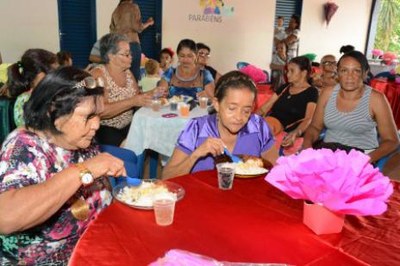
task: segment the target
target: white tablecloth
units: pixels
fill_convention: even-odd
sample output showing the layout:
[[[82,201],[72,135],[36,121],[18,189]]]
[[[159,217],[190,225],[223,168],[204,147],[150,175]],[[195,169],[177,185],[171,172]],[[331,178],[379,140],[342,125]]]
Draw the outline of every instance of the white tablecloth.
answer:
[[[190,116],[187,118],[180,117],[178,113],[178,117],[168,118],[162,117],[163,114],[172,113],[169,109],[169,107],[164,107],[158,112],[154,112],[151,108],[141,107],[134,115],[125,146],[125,148],[132,150],[137,154],[142,154],[145,149],[150,149],[157,152],[162,155],[169,157],[171,156],[175,147],[176,141],[182,129],[190,118],[207,115],[207,109],[201,109],[197,107],[190,111]]]
[[[371,73],[375,76],[376,75],[383,72],[387,72],[390,71],[396,67],[396,65],[387,65],[379,63],[373,62],[369,62],[370,68]]]

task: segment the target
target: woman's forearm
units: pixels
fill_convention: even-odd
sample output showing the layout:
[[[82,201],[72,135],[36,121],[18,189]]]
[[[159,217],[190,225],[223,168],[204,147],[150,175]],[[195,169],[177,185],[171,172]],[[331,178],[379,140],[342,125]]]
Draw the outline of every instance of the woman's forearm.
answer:
[[[189,156],[188,156],[180,162],[175,164],[169,164],[163,169],[162,176],[163,179],[166,179],[186,174],[190,173],[191,170],[198,159],[198,157],[193,153]]]
[[[22,231],[42,223],[47,220],[60,209],[63,204],[76,192],[81,185],[79,174],[79,170],[75,167],[70,167],[56,174],[46,182],[17,189],[4,192],[0,195],[0,207],[1,211],[0,218],[0,234],[9,234],[18,231]]]
[[[317,141],[319,137],[320,132],[321,131],[311,124],[307,129],[304,135],[303,148],[308,148],[312,147],[313,143]]]
[[[103,112],[100,115],[101,119],[109,119],[114,117],[122,113],[131,109],[135,106],[135,96],[131,98],[111,103],[105,103]]]
[[[370,162],[375,162],[386,156],[397,150],[399,146],[399,142],[397,141],[388,140],[386,141],[382,141],[377,149],[368,154],[371,157]]]

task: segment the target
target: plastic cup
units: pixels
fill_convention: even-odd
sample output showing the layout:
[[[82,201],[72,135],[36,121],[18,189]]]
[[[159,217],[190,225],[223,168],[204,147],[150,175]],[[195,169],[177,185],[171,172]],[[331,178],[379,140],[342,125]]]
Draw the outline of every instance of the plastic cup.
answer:
[[[151,106],[152,110],[156,112],[160,111],[161,107],[161,101],[158,99],[153,99],[152,102]]]
[[[179,106],[179,111],[181,116],[183,117],[187,117],[189,116],[190,108],[188,104],[184,103],[180,103]]]
[[[208,98],[206,97],[200,97],[199,100],[199,104],[200,108],[204,109],[208,107],[207,106]]]
[[[153,206],[155,215],[155,220],[157,224],[157,225],[164,226],[172,225],[174,217],[175,201],[174,199],[164,198],[166,199],[157,199],[153,202]]]
[[[170,110],[173,111],[177,111],[178,105],[178,103],[174,101],[171,101],[170,104]]]
[[[231,163],[221,163],[216,165],[218,174],[218,183],[219,189],[224,190],[228,190],[232,189],[235,171],[235,165]]]

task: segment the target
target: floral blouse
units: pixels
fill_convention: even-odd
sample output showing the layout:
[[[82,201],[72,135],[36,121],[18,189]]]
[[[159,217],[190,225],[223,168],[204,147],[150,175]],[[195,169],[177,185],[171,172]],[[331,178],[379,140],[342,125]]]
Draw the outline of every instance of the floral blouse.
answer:
[[[68,201],[51,217],[44,223],[21,232],[17,232],[7,235],[0,235],[0,265],[18,264],[29,265],[66,265],[76,243],[89,224],[91,220],[95,219],[100,211],[111,203],[111,196],[107,179],[103,178],[97,178],[95,183],[88,187],[81,187],[76,194]],[[46,140],[23,128],[19,128],[12,132],[4,142],[0,155],[0,193],[7,191],[41,183],[51,179],[54,174],[68,167],[72,164],[83,161],[94,156],[99,152],[95,144],[86,149],[76,150],[66,150],[51,144]],[[72,199],[77,197],[85,200],[90,206],[89,218],[82,221],[75,219],[71,213]]]
[[[17,127],[21,126],[25,124],[23,114],[23,108],[24,104],[28,101],[31,95],[31,91],[27,91],[18,96],[15,103],[14,108],[14,121]]]

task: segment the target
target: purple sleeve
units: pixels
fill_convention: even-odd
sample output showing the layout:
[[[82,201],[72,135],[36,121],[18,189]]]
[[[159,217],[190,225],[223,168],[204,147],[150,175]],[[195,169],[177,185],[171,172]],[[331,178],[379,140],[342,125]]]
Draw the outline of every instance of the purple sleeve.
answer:
[[[261,153],[262,153],[268,150],[273,146],[275,141],[271,131],[268,125],[264,119],[262,117],[258,116],[259,120],[260,136],[261,149]]]
[[[177,142],[176,147],[182,151],[187,154],[191,154],[197,147],[197,143],[199,134],[199,124],[197,120],[193,119],[188,122],[178,138]]]

